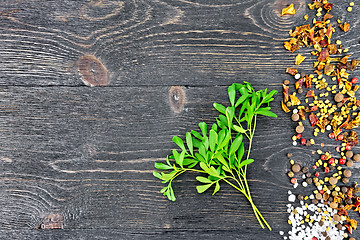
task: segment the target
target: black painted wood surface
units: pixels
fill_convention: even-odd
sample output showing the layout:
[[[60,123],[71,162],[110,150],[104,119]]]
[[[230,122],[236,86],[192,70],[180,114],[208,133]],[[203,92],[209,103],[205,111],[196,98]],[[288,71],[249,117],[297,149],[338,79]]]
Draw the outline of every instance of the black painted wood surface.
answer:
[[[227,103],[227,85],[235,82],[250,81],[257,90],[265,87],[281,91],[281,83],[286,79],[285,68],[292,66],[297,53],[288,53],[282,45],[290,29],[304,23],[303,15],[312,14],[307,7],[308,1],[292,0],[192,0],[128,1],[106,0],[80,1],[2,0],[0,4],[0,197],[0,239],[220,239],[280,239],[279,230],[288,231],[286,207],[288,190],[293,189],[286,174],[288,166],[287,152],[295,153],[295,160],[309,164],[315,161],[311,151],[319,148],[319,144],[308,148],[291,146],[291,138],[295,124],[280,109],[281,94],[277,95],[272,105],[279,118],[275,119],[259,118],[252,156],[256,161],[249,168],[248,173],[255,202],[273,228],[272,232],[261,229],[244,197],[224,185],[219,193],[212,197],[210,193],[197,194],[195,175],[184,175],[175,183],[176,202],[170,202],[159,193],[162,185],[152,174],[154,162],[163,160],[175,146],[171,141],[173,135],[184,137],[186,131],[196,128],[199,121],[214,122],[217,114],[212,107],[212,102]],[[359,59],[359,6],[355,5],[352,13],[346,12],[347,2],[335,1],[334,16],[351,24],[351,32],[335,34],[355,57]],[[297,12],[294,16],[280,16],[281,9],[294,2]],[[308,58],[301,65],[304,71],[312,71],[312,59]],[[356,181],[360,175],[356,164],[352,180]],[[329,144],[324,148],[333,149],[334,143]],[[49,230],[37,228],[62,228]]]

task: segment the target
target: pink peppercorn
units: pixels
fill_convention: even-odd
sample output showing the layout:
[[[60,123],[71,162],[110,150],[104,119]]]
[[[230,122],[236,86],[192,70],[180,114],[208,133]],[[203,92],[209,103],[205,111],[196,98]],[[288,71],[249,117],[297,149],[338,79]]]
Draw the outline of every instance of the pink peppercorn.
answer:
[[[296,138],[299,139],[301,138],[301,134],[300,133],[296,135]]]
[[[342,158],[339,160],[339,163],[343,165],[344,164],[346,163],[346,159]]]
[[[356,77],[352,79],[351,82],[352,84],[356,84],[358,81],[358,77],[357,79]]]
[[[329,164],[333,164],[335,162],[334,158],[330,158],[328,161]]]
[[[344,137],[343,135],[338,135],[337,139],[341,141],[345,138]]]
[[[329,138],[335,138],[335,134],[333,132],[329,134]]]
[[[321,155],[321,160],[324,160],[322,161],[326,160],[326,155]]]
[[[347,144],[345,147],[346,150],[349,151],[351,150],[351,146]]]
[[[319,177],[320,173],[318,172],[317,171],[314,175],[316,176],[314,177]]]
[[[301,144],[304,145],[306,144],[306,139],[302,138],[301,140]]]

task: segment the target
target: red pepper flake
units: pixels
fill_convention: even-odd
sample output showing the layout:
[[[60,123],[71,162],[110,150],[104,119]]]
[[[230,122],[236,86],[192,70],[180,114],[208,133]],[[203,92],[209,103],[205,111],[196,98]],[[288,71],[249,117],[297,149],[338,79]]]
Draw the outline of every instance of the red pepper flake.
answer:
[[[292,184],[293,184],[297,183],[297,179],[295,178],[293,178],[290,180]]]
[[[304,79],[303,78],[299,79],[299,80],[295,82],[295,88],[297,89],[301,89],[303,87]]]
[[[324,190],[319,190],[320,195],[321,194],[324,194]]]
[[[320,175],[319,171],[318,173],[317,171],[314,175],[316,176],[314,177],[319,177]]]
[[[313,127],[317,124],[318,120],[315,114],[312,113],[309,115],[309,119],[312,126]]]
[[[301,138],[301,134],[300,133],[296,135],[296,138],[299,139]]]
[[[352,227],[348,224],[346,224],[344,225],[350,234],[352,234]]]
[[[306,97],[315,97],[314,90],[310,90],[306,93]]]
[[[333,5],[332,3],[326,3],[323,7],[325,10],[330,11],[332,9]]]
[[[284,98],[284,102],[286,103],[289,99],[289,87],[284,84],[283,83],[283,88],[284,92],[283,90]]]
[[[326,48],[321,51],[319,56],[318,59],[319,62],[326,62],[329,56],[329,52]]]
[[[318,109],[318,107],[316,106],[312,106],[310,110],[311,111],[317,111]]]
[[[324,171],[326,172],[324,173],[329,173],[329,167],[325,167]]]
[[[348,32],[350,28],[350,24],[349,24],[345,22],[346,23],[342,24],[339,25],[340,29],[344,31],[344,32]]]
[[[313,168],[315,170],[317,168],[316,165],[313,165],[312,169]]]
[[[334,163],[335,162],[334,158],[330,158],[328,161],[328,165],[329,163],[330,165]]]
[[[286,73],[291,74],[293,76],[297,74],[298,72],[298,70],[293,68],[286,68]]]

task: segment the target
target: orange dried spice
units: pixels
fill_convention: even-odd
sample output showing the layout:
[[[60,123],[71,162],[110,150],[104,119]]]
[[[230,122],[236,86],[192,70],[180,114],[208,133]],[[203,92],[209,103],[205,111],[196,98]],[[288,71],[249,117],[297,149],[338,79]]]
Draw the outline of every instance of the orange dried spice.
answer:
[[[300,65],[301,63],[302,62],[303,62],[306,57],[305,57],[300,54],[299,53],[296,57],[295,62],[296,65]]]
[[[282,9],[282,14],[280,15],[294,15],[296,12],[294,6],[294,4],[291,4],[287,7]]]

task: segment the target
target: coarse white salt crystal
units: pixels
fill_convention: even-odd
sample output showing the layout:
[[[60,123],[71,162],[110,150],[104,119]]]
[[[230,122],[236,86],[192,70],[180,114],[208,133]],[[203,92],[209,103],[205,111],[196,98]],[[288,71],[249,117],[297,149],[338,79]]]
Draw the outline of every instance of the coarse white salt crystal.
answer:
[[[293,193],[289,190],[288,193],[290,195]],[[291,204],[287,204],[290,205],[291,207]]]
[[[298,109],[294,108],[296,109],[293,109],[293,112],[294,114],[298,113]]]
[[[283,231],[279,231],[280,236],[281,235],[284,235],[284,232]]]
[[[292,145],[295,146],[297,145],[297,142],[295,141],[293,141]]]
[[[298,186],[298,183],[296,183],[292,186],[295,188],[299,187]]]
[[[296,80],[300,79],[301,75],[298,73],[297,74],[296,73],[294,77]]]
[[[303,187],[307,187],[309,185],[305,182],[303,182],[302,185]]]
[[[332,126],[331,128],[331,125],[327,125],[326,127],[326,131],[327,129],[328,131],[331,130]]]
[[[290,196],[289,194],[288,201],[291,202],[295,202],[296,198],[297,197],[293,194],[291,194]]]

